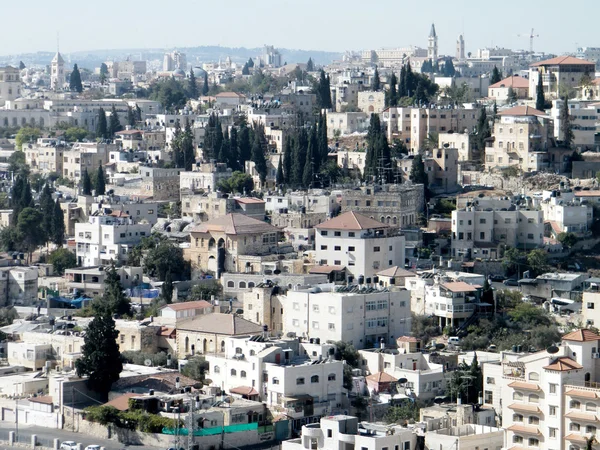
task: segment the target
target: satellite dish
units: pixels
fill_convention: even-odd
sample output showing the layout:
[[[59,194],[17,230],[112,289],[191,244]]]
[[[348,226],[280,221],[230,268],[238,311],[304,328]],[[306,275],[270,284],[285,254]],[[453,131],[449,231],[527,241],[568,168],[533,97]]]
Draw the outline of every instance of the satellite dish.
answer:
[[[144,365],[148,367],[150,367],[152,365],[152,361],[151,359],[147,359],[144,361]]]
[[[408,379],[407,381],[407,378],[401,378],[397,381],[401,384],[403,384],[407,383]]]
[[[547,348],[547,352],[550,354],[556,354],[559,350],[559,348],[557,346],[553,345]]]

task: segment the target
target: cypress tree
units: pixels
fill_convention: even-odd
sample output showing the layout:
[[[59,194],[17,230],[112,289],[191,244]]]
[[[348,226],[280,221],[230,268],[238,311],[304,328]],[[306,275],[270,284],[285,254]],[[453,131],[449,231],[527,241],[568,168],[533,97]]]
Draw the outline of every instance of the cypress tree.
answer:
[[[188,96],[192,99],[197,99],[199,96],[199,92],[195,75],[192,67],[190,70],[189,78],[188,83]]]
[[[313,126],[309,135],[308,144],[304,166],[302,178],[302,182],[303,188],[307,189],[311,189],[314,179],[314,175],[318,170],[316,152],[317,141],[316,132],[316,128],[317,127]]]
[[[485,107],[481,109],[480,115],[478,119],[477,132],[477,136],[478,148],[481,152],[485,152],[485,140],[491,136],[491,133]]]
[[[202,95],[205,96],[208,94],[210,88],[209,87],[208,75],[206,71],[204,74],[204,80],[202,88]]]
[[[105,110],[101,107],[102,108],[99,108],[97,124],[96,131],[97,136],[102,138],[103,139],[107,139],[108,137],[108,130],[107,119]]]
[[[572,123],[572,119],[570,115],[568,103],[568,97],[569,96],[565,95],[562,102],[559,113],[560,125],[560,129],[562,136],[562,140],[564,148],[571,148],[574,138]]]
[[[332,104],[330,88],[330,80],[326,75],[323,69],[321,69],[320,74],[319,81],[317,87],[317,102],[320,109],[332,109]]]
[[[401,68],[399,85],[398,90],[398,96],[399,98],[403,98],[407,96],[406,85],[406,69],[404,64]]]
[[[171,271],[168,269],[165,275],[165,279],[161,287],[161,296],[167,304],[172,304],[173,292],[174,290],[171,275]]]
[[[138,104],[136,104],[135,109],[135,121],[137,122],[141,122],[142,120],[142,113],[141,109]]]
[[[58,198],[54,204],[54,209],[52,217],[51,228],[51,239],[54,244],[60,247],[62,247],[64,241],[65,229],[64,217],[62,209],[60,205],[59,199]]]
[[[69,81],[69,86],[71,91],[76,91],[80,94],[83,90],[80,72],[78,68],[77,64],[74,64],[73,70],[71,73]]]
[[[100,66],[100,80],[101,84],[104,84],[106,80],[108,73],[108,69],[107,65],[103,62]]]
[[[261,185],[265,183],[267,175],[267,166],[263,144],[266,140],[264,133],[264,129],[262,125],[258,124],[255,128],[255,135],[254,142],[252,147],[251,156],[252,161],[255,163],[255,168],[260,177]]]
[[[490,85],[497,83],[502,80],[502,75],[497,66],[494,66],[491,77],[490,78]]]
[[[424,163],[420,154],[417,154],[413,160],[411,168],[410,176],[410,180],[418,184],[424,184],[427,188],[428,182],[428,177],[426,171],[425,173],[425,168]]]
[[[190,121],[187,121],[184,129],[182,143],[183,168],[187,171],[192,171],[193,167],[195,163],[195,157],[194,138],[192,130]]]
[[[414,96],[417,87],[415,83],[416,83],[414,75],[412,71],[411,65],[408,63],[406,65],[405,81],[406,87],[406,96]]]
[[[184,166],[183,132],[182,132],[179,121],[176,121],[175,129],[171,143],[172,154],[171,155],[172,161],[176,168],[183,168]]]
[[[277,186],[281,186],[284,182],[283,165],[283,158],[284,157],[280,156],[276,175],[276,182]]]
[[[397,87],[398,81],[396,76],[395,73],[392,73],[390,81],[390,86],[388,94],[388,106],[392,107],[396,107],[398,103],[398,96]]]
[[[327,115],[319,113],[317,132],[317,153],[320,158],[322,164],[327,162],[329,151],[327,133]]]
[[[536,92],[536,109],[540,111],[545,111],[545,96],[543,87],[542,76],[543,75],[539,74]]]
[[[240,165],[239,155],[238,140],[238,133],[236,128],[232,126],[229,138],[229,145],[230,157],[229,161],[230,167],[233,171],[243,170]]]
[[[251,159],[251,148],[250,130],[245,121],[244,120],[240,126],[239,135],[238,133],[239,138],[238,142],[239,142],[238,148],[239,152],[239,161],[241,166],[245,168],[245,162]]]
[[[250,75],[250,73],[249,68],[247,63],[243,66],[242,71],[242,75]]]
[[[96,195],[105,195],[105,189],[106,191],[105,182],[105,177],[104,172],[102,166],[99,166],[98,169],[97,173],[96,188]]]
[[[306,71],[309,72],[313,72],[314,70],[314,63],[312,59],[312,58],[309,57],[309,59],[307,63]]]
[[[375,69],[374,74],[372,79],[371,88],[372,91],[378,91],[381,87],[381,83],[379,74],[377,66],[375,66]]]
[[[285,141],[283,157],[283,168],[284,182],[286,185],[290,185],[290,179],[292,168],[293,149],[292,136],[287,136]]]
[[[302,184],[304,167],[306,161],[306,157],[308,141],[306,130],[303,127],[299,132],[295,140],[293,166],[292,172],[293,176],[291,182],[293,186],[299,186]]]
[[[249,58],[249,60],[247,62],[249,68],[253,68],[255,65],[255,64],[252,58]]]
[[[52,223],[54,211],[54,201],[53,201],[49,185],[50,184],[46,183],[43,188],[39,199],[41,214],[42,212],[43,221],[42,228],[46,233],[47,241],[51,239],[51,235]]]
[[[115,105],[113,104],[109,121],[107,132],[109,138],[113,137],[115,133],[122,130],[122,127],[121,127],[119,118]]]
[[[82,181],[82,194],[88,196],[92,194],[92,186],[91,179],[88,172],[87,168],[85,168],[83,173],[81,183]]]
[[[128,106],[127,117],[127,122],[129,126],[134,127],[136,122],[135,115],[132,107],[130,106]]]

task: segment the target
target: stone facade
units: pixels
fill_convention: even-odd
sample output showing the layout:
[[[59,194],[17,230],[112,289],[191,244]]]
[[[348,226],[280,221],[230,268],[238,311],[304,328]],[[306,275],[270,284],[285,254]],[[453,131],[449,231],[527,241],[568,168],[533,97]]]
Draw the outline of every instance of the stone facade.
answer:
[[[175,201],[180,199],[180,169],[168,169],[153,167],[140,167],[140,172],[142,179],[140,195],[150,197],[157,201]]]

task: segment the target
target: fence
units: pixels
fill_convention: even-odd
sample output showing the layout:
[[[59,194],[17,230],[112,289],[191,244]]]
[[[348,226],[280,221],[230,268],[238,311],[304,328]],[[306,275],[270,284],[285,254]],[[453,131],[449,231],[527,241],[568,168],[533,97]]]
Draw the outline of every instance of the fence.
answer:
[[[194,430],[193,435],[196,436],[211,436],[220,434],[225,433],[234,433],[238,432],[247,431],[258,430],[258,423],[250,423],[246,424],[229,425],[223,427],[205,428]],[[163,428],[163,434],[174,435],[187,436],[189,432],[187,428],[172,429],[170,428]],[[266,428],[265,426],[260,428]],[[268,431],[272,431],[272,428]]]

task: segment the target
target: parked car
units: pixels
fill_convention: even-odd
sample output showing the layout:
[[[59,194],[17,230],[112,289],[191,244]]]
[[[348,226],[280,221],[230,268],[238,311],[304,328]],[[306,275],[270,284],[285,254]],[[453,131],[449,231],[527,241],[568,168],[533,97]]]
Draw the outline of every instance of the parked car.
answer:
[[[101,448],[101,446],[99,445],[89,445],[85,447],[85,450],[100,450]]]
[[[507,286],[519,286],[518,280],[514,279],[507,279],[503,281],[503,284]]]
[[[73,441],[65,441],[61,443],[60,449],[63,450],[77,450],[77,443]]]
[[[504,275],[500,275],[496,274],[497,275],[491,275],[489,276],[489,280],[493,282],[502,282],[507,279],[506,278]]]

